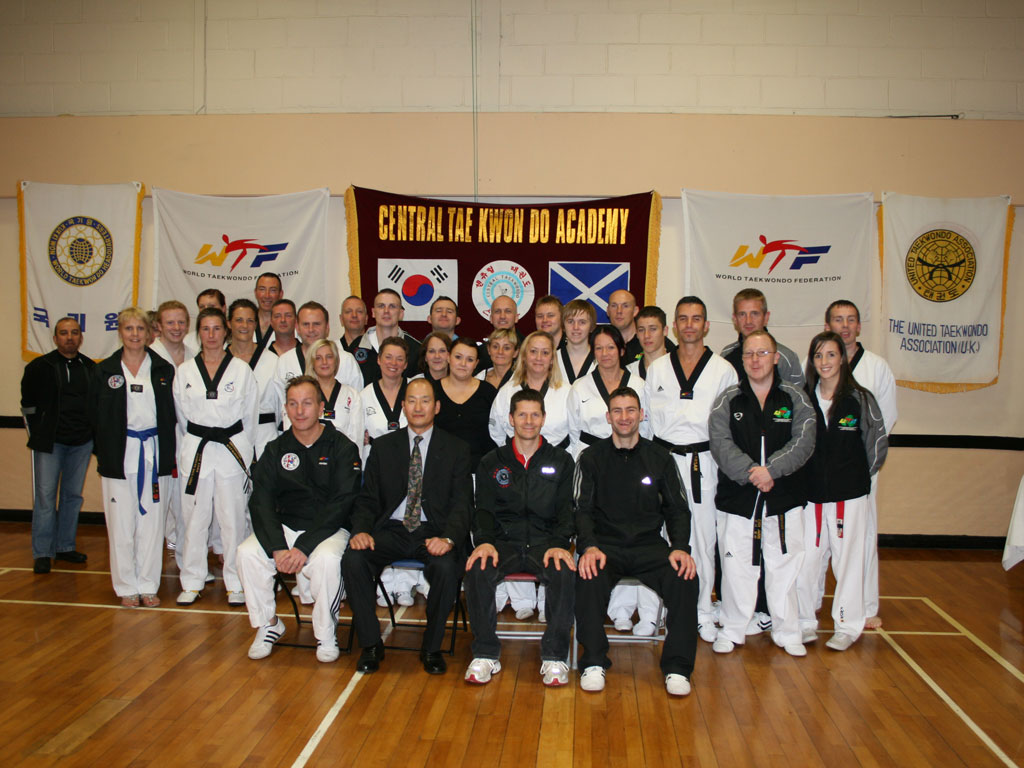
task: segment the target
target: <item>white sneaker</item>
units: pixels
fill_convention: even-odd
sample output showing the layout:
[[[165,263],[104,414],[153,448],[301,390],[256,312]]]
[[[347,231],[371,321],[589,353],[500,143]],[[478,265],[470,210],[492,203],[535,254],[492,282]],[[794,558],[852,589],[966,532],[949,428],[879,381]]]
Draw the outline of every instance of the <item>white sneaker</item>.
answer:
[[[678,696],[685,696],[690,694],[691,690],[691,686],[687,677],[680,674],[672,673],[665,676],[666,691],[671,695]]]
[[[714,625],[710,623],[698,625],[698,632],[701,639],[709,643],[714,643],[718,636],[718,630]]]
[[[540,623],[546,623],[546,614],[544,609],[538,609],[537,620]]]
[[[817,634],[816,630],[809,628],[801,630],[801,639],[802,643],[806,644],[815,642],[817,639]]]
[[[382,595],[378,595],[377,600],[377,605],[381,607],[385,607],[386,608],[388,604],[386,598]]]
[[[633,622],[628,618],[618,618],[613,621],[615,630],[622,632],[627,632],[632,630],[633,626]]]
[[[714,621],[716,625],[721,625],[721,608],[722,604],[720,599],[712,602],[712,613]]]
[[[756,612],[752,617],[747,627],[745,634],[748,636],[760,634],[770,630],[772,626],[771,618],[767,613]]]
[[[734,650],[735,646],[733,642],[722,635],[720,635],[713,641],[712,649],[715,653],[724,654],[730,653]]]
[[[562,686],[568,684],[568,666],[565,662],[559,661],[547,660],[542,662],[540,672],[543,677],[543,685],[551,687]]]
[[[499,661],[485,658],[474,658],[467,669],[464,678],[467,682],[482,685],[490,682],[493,675],[500,672],[501,666]]]
[[[807,655],[806,647],[801,643],[797,644],[788,644],[782,647],[788,655],[796,657],[803,657]]]
[[[640,621],[632,627],[632,635],[640,637],[649,637],[655,634],[656,627],[654,622],[646,621]]]
[[[855,641],[855,637],[843,632],[836,632],[826,643],[826,647],[836,651],[844,651],[850,648]]]
[[[245,596],[243,591],[228,591],[227,596],[227,601],[230,606],[245,606]]]
[[[248,658],[256,660],[265,658],[270,655],[273,645],[282,637],[285,632],[285,625],[278,617],[273,625],[265,626],[258,630],[255,638],[249,648],[248,653]]]
[[[580,677],[580,686],[583,691],[596,692],[603,690],[605,686],[606,672],[602,666],[590,666],[585,668]]]
[[[183,606],[192,605],[201,595],[200,591],[192,590],[184,590],[177,596],[176,603]]]
[[[532,608],[520,608],[515,611],[516,619],[521,620],[525,620],[529,619],[533,617],[534,612]]]
[[[402,592],[396,593],[395,598],[398,605],[408,607],[414,605],[414,597],[411,591],[409,592]]]
[[[323,663],[330,663],[335,661],[340,657],[340,652],[336,641],[329,644],[318,644],[316,655],[317,660]]]

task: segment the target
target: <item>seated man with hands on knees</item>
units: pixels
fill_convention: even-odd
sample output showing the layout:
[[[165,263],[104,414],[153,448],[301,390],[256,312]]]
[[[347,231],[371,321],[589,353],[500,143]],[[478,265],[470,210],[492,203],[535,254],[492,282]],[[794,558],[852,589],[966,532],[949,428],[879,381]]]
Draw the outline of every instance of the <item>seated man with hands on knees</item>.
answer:
[[[322,393],[315,378],[304,375],[290,379],[286,385],[285,408],[292,427],[267,445],[253,472],[253,491],[248,504],[254,532],[237,549],[237,562],[251,624],[258,632],[247,653],[252,660],[266,658],[286,628],[275,612],[274,573],[303,573],[309,580],[314,602],[312,622],[318,645],[317,659],[322,662],[334,662],[339,655],[336,637],[338,610],[342,596],[341,559],[348,542],[351,511],[360,486],[361,461],[355,444],[329,424],[320,421],[324,406]]]

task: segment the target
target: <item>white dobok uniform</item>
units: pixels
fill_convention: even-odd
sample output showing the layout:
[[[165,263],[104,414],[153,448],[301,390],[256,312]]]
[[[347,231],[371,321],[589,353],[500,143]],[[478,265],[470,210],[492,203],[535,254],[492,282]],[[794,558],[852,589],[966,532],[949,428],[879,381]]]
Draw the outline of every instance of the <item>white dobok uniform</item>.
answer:
[[[567,347],[563,346],[555,349],[554,355],[561,372],[563,383],[567,385],[572,385],[575,381],[588,375],[594,370],[596,370],[596,363],[591,352],[585,360],[579,375],[575,377],[571,375],[569,371],[571,364],[569,360]]]
[[[283,402],[279,399],[280,395],[276,385],[278,357],[267,345],[257,361],[255,368],[251,368],[256,379],[258,390],[258,422],[256,430],[256,443],[255,447],[257,461],[261,455],[266,445],[280,434],[278,427],[281,421]]]
[[[159,501],[153,502],[152,479],[158,461],[158,437],[154,434],[144,440],[130,435],[126,438],[123,468],[125,479],[101,477],[105,517],[108,530],[111,574],[114,590],[118,597],[145,594],[156,594],[159,590],[162,565],[162,544],[170,476],[158,477]],[[127,398],[127,429],[131,432],[154,431],[157,425],[156,406],[151,377],[152,360],[146,355],[136,377],[122,361],[122,370]],[[140,502],[138,486],[140,450],[143,454],[142,498]]]
[[[697,367],[692,374],[698,377],[685,385],[679,380],[674,363],[678,358],[677,353],[666,354],[652,363],[647,372],[645,391],[654,439],[669,443],[677,448],[708,443],[708,419],[715,400],[725,389],[737,383],[738,378],[732,364],[705,347],[704,368]],[[673,452],[685,490],[691,515],[690,545],[699,578],[698,625],[714,625],[712,602],[715,569],[714,556],[718,532],[719,515],[715,503],[718,469],[709,448],[705,447],[696,453],[699,470],[700,501],[696,499],[693,468],[694,454]]]
[[[180,477],[180,495],[185,526],[181,575],[182,590],[202,590],[207,574],[207,550],[208,532],[213,516],[218,520],[224,549],[224,580],[227,591],[242,591],[235,563],[237,546],[248,536],[247,503],[250,487],[248,471],[254,457],[258,407],[258,384],[248,365],[232,357],[216,387],[216,398],[209,398],[197,360],[186,361],[177,371],[173,388],[179,431],[177,463]],[[188,430],[193,424],[199,432],[204,428],[229,428],[241,422],[241,430],[229,437],[244,465],[243,467],[225,444],[209,440],[204,446],[198,476],[191,476],[195,458],[204,439]],[[188,493],[190,481],[195,483],[194,493]]]
[[[305,371],[305,355],[301,342],[292,349],[278,356],[277,373],[275,379],[275,385],[278,389],[278,396],[283,409],[285,385],[289,379],[305,373],[313,375],[312,371]],[[358,392],[363,388],[363,379],[361,371],[353,355],[339,347],[338,352],[339,367],[335,378],[351,387]]]
[[[545,421],[541,434],[545,441],[568,450],[569,425],[568,420],[568,400],[571,387],[564,381],[560,388],[548,387],[544,395]],[[498,445],[503,445],[513,437],[513,430],[509,420],[509,409],[512,396],[526,386],[509,381],[499,389],[491,407],[489,419],[489,433],[492,440]]]

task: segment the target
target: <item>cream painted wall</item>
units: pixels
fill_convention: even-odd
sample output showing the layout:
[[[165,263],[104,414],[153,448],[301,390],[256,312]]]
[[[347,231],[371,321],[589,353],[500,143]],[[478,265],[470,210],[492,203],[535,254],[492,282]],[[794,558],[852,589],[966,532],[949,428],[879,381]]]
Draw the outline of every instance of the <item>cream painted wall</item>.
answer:
[[[683,256],[679,236],[679,187],[765,193],[802,193],[893,190],[944,197],[1006,193],[1024,201],[1024,123],[993,121],[917,121],[797,117],[677,115],[494,115],[480,116],[479,190],[481,195],[572,196],[616,194],[656,188],[665,196],[658,304],[670,308],[683,289]],[[350,183],[415,194],[466,195],[474,192],[471,117],[457,114],[404,114],[0,119],[0,192],[0,257],[11,279],[0,284],[0,397],[0,414],[16,415],[20,374],[15,184],[18,179],[68,183],[96,183],[136,179],[152,186],[215,194],[259,194],[328,186],[339,196]],[[1019,453],[898,449],[883,474],[882,532],[1001,534],[1004,530],[1024,461]],[[1021,357],[1024,304],[1008,303],[1002,372],[997,386],[971,393],[943,396],[900,390],[900,433],[1024,435],[1024,362]],[[12,430],[0,435],[4,495],[0,506],[23,508],[29,506],[21,435]],[[1009,276],[1011,297],[1024,286],[1022,242],[1018,229]],[[344,261],[340,199],[331,206],[337,260]],[[781,341],[801,351],[810,335],[803,330],[780,329]],[[716,324],[708,341],[716,349],[730,339],[732,329]],[[347,290],[345,268],[339,268],[332,286],[334,301]],[[868,323],[864,335],[867,345],[879,347],[876,324]],[[144,268],[150,271],[151,227],[146,226]]]

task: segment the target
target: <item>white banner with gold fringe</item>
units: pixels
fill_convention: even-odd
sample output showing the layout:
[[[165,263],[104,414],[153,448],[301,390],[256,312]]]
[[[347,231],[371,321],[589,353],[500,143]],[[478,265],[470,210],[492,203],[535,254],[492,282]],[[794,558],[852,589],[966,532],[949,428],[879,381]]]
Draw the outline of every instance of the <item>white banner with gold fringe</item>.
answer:
[[[886,338],[886,357],[900,386],[939,393],[959,392],[990,386],[998,380],[1006,290],[1006,278],[1013,219],[1009,196],[945,199],[884,192],[880,220]]]
[[[52,350],[55,323],[63,317],[74,316],[83,330],[82,354],[98,359],[108,356],[118,347],[117,314],[122,309],[137,303],[142,200],[146,189],[140,181],[106,185],[64,185],[20,181],[18,187],[21,269],[22,355],[26,361]]]

